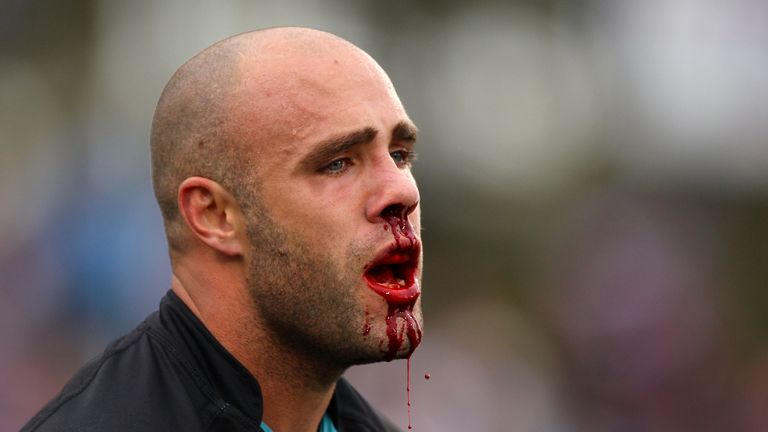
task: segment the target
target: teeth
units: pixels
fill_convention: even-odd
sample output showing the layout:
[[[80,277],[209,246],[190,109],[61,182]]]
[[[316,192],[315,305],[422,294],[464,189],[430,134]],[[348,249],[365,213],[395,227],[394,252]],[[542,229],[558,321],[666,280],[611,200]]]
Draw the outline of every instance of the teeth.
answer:
[[[398,285],[403,286],[405,286],[405,280],[403,279],[398,278],[397,281]]]

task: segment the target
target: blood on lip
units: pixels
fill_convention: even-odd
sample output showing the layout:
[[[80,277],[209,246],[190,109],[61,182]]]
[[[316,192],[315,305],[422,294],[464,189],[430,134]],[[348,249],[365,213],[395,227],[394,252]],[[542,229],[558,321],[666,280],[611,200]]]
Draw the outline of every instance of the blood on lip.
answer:
[[[403,342],[403,336],[407,336],[410,343],[408,357],[421,341],[421,328],[412,313],[415,304],[421,293],[419,282],[416,277],[420,256],[420,243],[407,217],[411,210],[401,206],[393,206],[381,214],[391,228],[394,242],[365,267],[363,277],[368,287],[384,298],[389,307],[386,319],[387,332],[389,344],[384,360],[393,360]],[[396,330],[398,318],[405,322],[406,331],[404,335]]]

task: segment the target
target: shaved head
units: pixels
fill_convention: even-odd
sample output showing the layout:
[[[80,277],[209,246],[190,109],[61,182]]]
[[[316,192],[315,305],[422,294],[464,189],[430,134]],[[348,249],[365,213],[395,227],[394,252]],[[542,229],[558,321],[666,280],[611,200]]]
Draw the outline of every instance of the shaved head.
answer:
[[[246,357],[257,354],[263,357],[252,361],[276,365],[289,355],[302,371],[335,380],[348,365],[408,355],[420,343],[418,294],[420,289],[419,194],[410,167],[417,133],[385,72],[367,53],[335,35],[307,28],[276,28],[237,35],[210,46],[181,66],[167,84],[158,103],[152,127],[151,144],[154,189],[163,214],[177,292],[189,294],[188,303],[199,305],[210,314],[205,324],[221,328],[218,334],[238,342],[228,347]],[[367,271],[374,261],[400,258],[397,263],[387,262],[375,285]],[[255,345],[272,347],[265,353],[251,351]],[[392,292],[409,292],[404,301]],[[397,236],[410,234],[408,245]],[[255,334],[261,337],[257,345],[251,339]],[[293,368],[284,377],[296,376]]]
[[[254,205],[257,198],[259,155],[264,146],[280,136],[299,135],[308,118],[301,103],[302,76],[318,68],[320,62],[338,62],[337,57],[354,59],[356,63],[364,65],[367,72],[379,75],[385,74],[366,53],[348,42],[332,34],[308,28],[274,28],[236,35],[212,45],[195,56],[179,68],[164,88],[154,116],[150,141],[154,191],[163,216],[171,254],[183,251],[185,247],[184,223],[178,209],[177,196],[179,186],[184,179],[194,176],[204,177],[215,181],[232,193],[241,205]],[[286,99],[286,95],[295,97],[291,103]]]

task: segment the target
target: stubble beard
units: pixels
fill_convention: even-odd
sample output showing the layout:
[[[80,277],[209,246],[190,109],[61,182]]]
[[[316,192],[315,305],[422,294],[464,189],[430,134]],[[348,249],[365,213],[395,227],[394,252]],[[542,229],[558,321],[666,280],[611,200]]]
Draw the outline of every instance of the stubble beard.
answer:
[[[351,247],[344,262],[339,264],[320,250],[311,248],[296,235],[286,232],[261,208],[246,209],[248,222],[259,221],[257,226],[248,225],[248,234],[251,245],[248,275],[248,289],[263,326],[275,344],[314,363],[320,368],[343,370],[353,365],[383,361],[384,354],[374,334],[365,334],[365,325],[370,326],[360,290],[364,289],[361,271],[366,255],[364,246]]]

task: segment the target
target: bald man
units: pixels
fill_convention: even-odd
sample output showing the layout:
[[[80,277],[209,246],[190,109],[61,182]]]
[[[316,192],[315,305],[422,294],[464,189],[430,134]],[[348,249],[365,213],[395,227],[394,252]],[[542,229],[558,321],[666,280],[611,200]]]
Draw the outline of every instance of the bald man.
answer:
[[[262,431],[289,432],[398,430],[378,414],[341,376],[348,366],[410,356],[421,340],[420,280],[422,267],[418,192],[410,167],[417,133],[386,74],[370,56],[345,40],[321,31],[299,28],[277,28],[238,35],[213,45],[192,58],[174,74],[161,95],[152,125],[151,146],[154,190],[163,216],[173,273],[171,288],[154,314],[78,372],[57,397],[24,427],[24,431]]]

